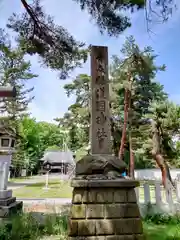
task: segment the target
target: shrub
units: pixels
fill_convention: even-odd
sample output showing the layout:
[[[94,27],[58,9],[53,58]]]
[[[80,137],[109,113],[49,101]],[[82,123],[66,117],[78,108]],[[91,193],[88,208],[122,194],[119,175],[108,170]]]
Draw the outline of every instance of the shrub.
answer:
[[[151,222],[158,225],[159,224],[164,225],[162,224],[171,225],[175,225],[180,224],[180,215],[176,214],[175,215],[165,214],[155,214],[151,215],[147,215],[144,220],[147,222]]]

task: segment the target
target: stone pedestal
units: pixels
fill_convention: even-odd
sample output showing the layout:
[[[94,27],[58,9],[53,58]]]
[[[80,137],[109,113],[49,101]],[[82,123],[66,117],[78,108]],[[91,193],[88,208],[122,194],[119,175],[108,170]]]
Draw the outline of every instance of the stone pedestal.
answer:
[[[7,190],[8,180],[9,168],[11,160],[11,155],[7,155],[0,155],[0,219],[5,218],[10,216],[11,214],[16,213],[22,210],[23,203],[21,202],[17,202],[15,197],[12,197],[12,190]]]
[[[19,201],[18,200],[17,202],[15,197],[12,197],[12,190],[0,190],[0,219],[6,218],[10,216],[10,215],[21,211],[22,209],[23,203]]]
[[[73,194],[72,204],[70,216],[69,227],[69,240],[140,240],[144,240],[143,233],[142,223],[139,210],[136,199],[135,190],[134,188],[140,184],[137,181],[125,179],[119,179],[117,180],[72,180],[72,187],[74,187]]]

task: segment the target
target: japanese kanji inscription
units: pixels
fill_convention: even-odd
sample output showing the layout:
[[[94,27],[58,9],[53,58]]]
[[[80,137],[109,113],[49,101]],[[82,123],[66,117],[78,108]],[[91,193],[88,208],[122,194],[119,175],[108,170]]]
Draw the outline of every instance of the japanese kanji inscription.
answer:
[[[91,73],[92,79],[91,84],[92,96],[91,109],[92,107],[91,120],[91,154],[111,154],[111,136],[110,121],[109,98],[109,92],[108,69],[108,51],[107,47],[92,46],[91,51]]]

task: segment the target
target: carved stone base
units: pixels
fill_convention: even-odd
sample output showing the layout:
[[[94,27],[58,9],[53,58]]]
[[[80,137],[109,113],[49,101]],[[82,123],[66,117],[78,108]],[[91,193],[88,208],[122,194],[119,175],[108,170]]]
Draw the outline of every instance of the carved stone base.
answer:
[[[23,203],[23,202],[18,201],[17,202],[15,197],[12,197],[12,190],[3,190],[5,191],[0,191],[0,217],[1,219],[9,217],[10,215],[18,212],[22,211]]]
[[[12,197],[12,190],[0,190],[0,199],[6,199]]]
[[[69,225],[69,240],[74,240],[144,240],[142,224],[138,205],[137,204],[135,192],[134,188],[140,184],[136,181],[125,179],[119,179],[117,180],[72,180],[72,187],[74,187],[71,211]]]

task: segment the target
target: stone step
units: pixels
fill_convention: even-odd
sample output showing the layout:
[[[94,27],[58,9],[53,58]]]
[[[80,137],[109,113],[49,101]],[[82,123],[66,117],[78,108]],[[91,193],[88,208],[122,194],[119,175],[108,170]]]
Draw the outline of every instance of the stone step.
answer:
[[[0,206],[8,206],[16,201],[16,197],[9,197],[11,198],[4,199],[0,199]]]
[[[22,202],[17,201],[12,203],[8,206],[0,206],[0,218],[3,218],[10,217],[8,216],[14,213],[16,213],[22,210],[23,202]]]

